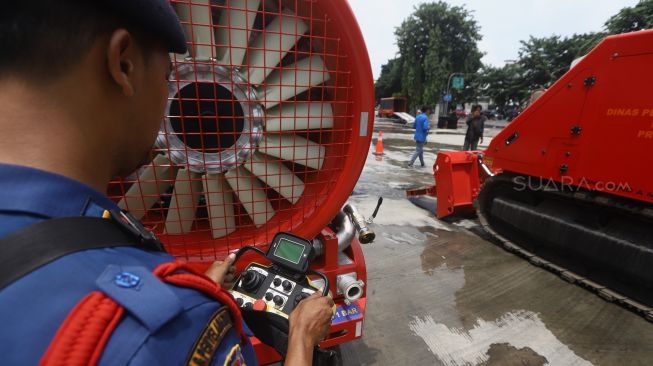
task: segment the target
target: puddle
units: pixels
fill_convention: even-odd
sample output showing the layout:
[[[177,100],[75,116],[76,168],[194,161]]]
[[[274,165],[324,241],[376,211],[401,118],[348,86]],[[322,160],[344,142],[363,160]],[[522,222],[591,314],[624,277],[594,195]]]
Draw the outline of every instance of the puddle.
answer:
[[[489,361],[490,357],[488,353],[492,345],[498,343],[504,343],[519,349],[527,348],[546,359],[545,365],[589,366],[593,364],[577,355],[565,345],[558,340],[542,321],[537,313],[520,310],[507,313],[500,318],[493,321],[477,320],[475,326],[469,330],[448,327],[435,321],[431,316],[415,317],[409,324],[411,330],[425,342],[433,354],[447,366],[468,366],[481,365]]]

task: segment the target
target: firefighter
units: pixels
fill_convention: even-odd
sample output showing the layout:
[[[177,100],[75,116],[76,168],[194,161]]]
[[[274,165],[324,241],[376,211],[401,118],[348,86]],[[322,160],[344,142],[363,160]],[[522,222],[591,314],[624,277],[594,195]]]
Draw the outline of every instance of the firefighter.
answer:
[[[132,232],[144,246],[119,246],[82,250],[56,258],[45,258],[52,248],[58,251],[63,244],[53,235],[48,247],[30,248],[31,241],[9,246],[18,235],[37,235],[28,228],[69,217],[95,218],[118,212],[118,207],[103,193],[111,177],[128,173],[144,161],[159,129],[167,96],[167,81],[171,66],[168,52],[185,53],[186,46],[182,28],[168,0],[46,0],[27,2],[6,1],[0,14],[0,245],[0,300],[0,365],[55,364],[87,360],[82,363],[150,365],[256,365],[255,356],[239,314],[223,291],[206,277],[196,276],[189,280],[178,276],[178,267],[165,267],[173,258],[159,249],[143,230]],[[301,303],[290,317],[290,338],[286,365],[310,365],[314,346],[328,334],[333,304],[331,299],[315,295]],[[206,274],[219,283],[233,279],[233,256],[222,263],[216,262]],[[42,264],[26,272],[9,273],[14,267],[21,268],[35,261]],[[17,259],[9,249],[30,253]],[[198,288],[171,284],[191,283]],[[78,339],[68,336],[77,331]]]

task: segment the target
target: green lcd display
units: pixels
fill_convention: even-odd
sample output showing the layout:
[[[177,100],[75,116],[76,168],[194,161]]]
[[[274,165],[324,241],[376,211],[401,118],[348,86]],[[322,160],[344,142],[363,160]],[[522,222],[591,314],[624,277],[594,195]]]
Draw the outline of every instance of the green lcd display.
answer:
[[[274,255],[278,257],[286,260],[295,264],[298,264],[301,258],[305,248],[303,245],[294,242],[284,238],[281,238],[279,243],[275,250]]]

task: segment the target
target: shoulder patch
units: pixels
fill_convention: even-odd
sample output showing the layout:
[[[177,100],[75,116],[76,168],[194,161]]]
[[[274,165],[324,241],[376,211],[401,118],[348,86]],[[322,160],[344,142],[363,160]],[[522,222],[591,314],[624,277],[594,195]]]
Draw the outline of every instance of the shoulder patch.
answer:
[[[108,265],[105,270],[95,282],[100,290],[124,307],[126,311],[139,320],[152,334],[172,319],[179,315],[183,310],[182,303],[171,287],[163,282],[148,269],[141,266]]]
[[[229,312],[226,307],[222,307],[215,312],[200,335],[192,348],[186,363],[189,366],[207,366],[211,365],[215,353],[219,347],[221,342],[226,334],[233,326]]]

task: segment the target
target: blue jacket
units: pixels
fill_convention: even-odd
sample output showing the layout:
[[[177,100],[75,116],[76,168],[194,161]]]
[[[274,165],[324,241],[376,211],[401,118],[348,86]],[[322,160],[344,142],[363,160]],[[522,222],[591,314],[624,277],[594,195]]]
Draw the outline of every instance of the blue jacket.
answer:
[[[430,128],[428,116],[424,113],[420,113],[416,118],[414,124],[415,130],[414,141],[422,143],[426,142],[428,133]]]
[[[53,337],[72,308],[90,292],[100,290],[124,307],[125,313],[108,342],[98,364],[103,365],[176,365],[185,364],[196,342],[221,304],[197,291],[165,284],[150,273],[157,266],[175,259],[166,253],[150,252],[132,247],[120,247],[82,251],[68,255],[34,271],[0,291],[0,365],[37,365],[50,344]],[[104,195],[83,184],[65,177],[29,168],[0,164],[0,237],[26,226],[51,218],[78,216],[101,216],[104,210],[118,207]],[[226,334],[214,354],[211,365],[238,364],[238,360],[249,365],[257,364],[252,344],[239,347],[240,339],[232,328]],[[141,280],[138,291],[118,286],[111,280],[123,269],[137,274]]]

